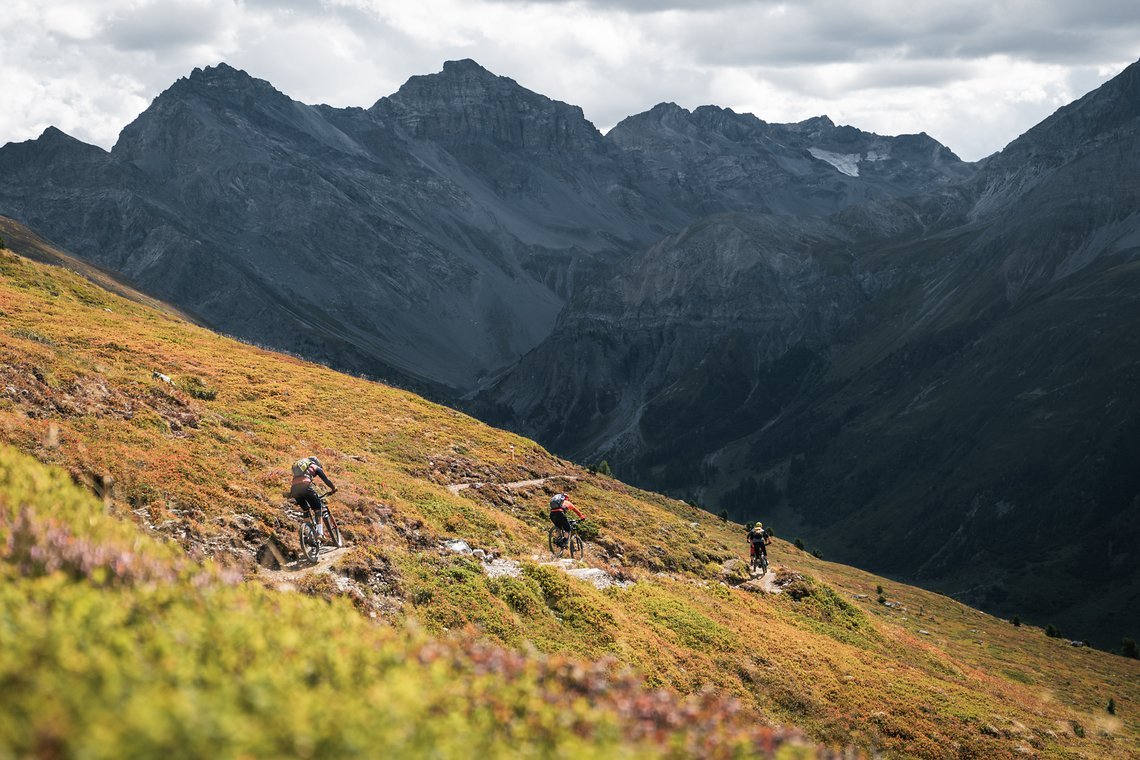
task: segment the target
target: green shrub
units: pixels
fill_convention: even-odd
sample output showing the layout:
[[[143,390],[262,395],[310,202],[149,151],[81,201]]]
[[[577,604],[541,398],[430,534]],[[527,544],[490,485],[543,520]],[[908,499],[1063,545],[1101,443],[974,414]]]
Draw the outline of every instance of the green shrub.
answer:
[[[56,347],[57,343],[51,338],[33,330],[22,328],[15,328],[9,331],[9,334],[15,337],[39,343],[47,346]]]
[[[541,588],[533,579],[524,577],[517,578],[508,576],[502,576],[488,581],[488,585],[494,595],[502,600],[516,613],[526,616],[532,616],[542,612],[545,605]]]
[[[577,530],[585,541],[597,541],[599,534],[599,527],[597,522],[593,520],[587,520],[579,522]]]
[[[1135,640],[1131,638],[1124,638],[1122,641],[1122,653],[1125,657],[1129,657],[1135,659],[1140,659],[1140,651]]]
[[[797,537],[794,542],[794,546],[801,551],[804,551],[805,546],[801,539]]]
[[[701,651],[718,652],[736,646],[736,635],[729,629],[696,610],[694,606],[659,589],[643,590],[640,601],[653,623],[654,627],[671,632],[678,642],[687,647]]]
[[[1046,627],[1045,632],[1046,636],[1053,638],[1061,638],[1062,635],[1059,629],[1053,624],[1050,624]]]
[[[189,395],[200,400],[214,400],[217,396],[217,390],[207,385],[201,378],[193,375],[180,377],[176,382],[176,386]]]
[[[1011,624],[1016,627],[1020,627],[1021,625],[1021,621],[1019,617],[1019,616],[1015,615],[1012,619]]]
[[[592,643],[603,644],[613,641],[616,630],[616,621],[601,598],[601,593],[589,586],[572,579],[558,569],[547,566],[524,565],[524,576],[537,584],[541,591],[545,604],[563,624],[581,633],[589,636]]]
[[[1116,704],[1114,698],[1110,698],[1107,704],[1106,711],[1111,715],[1116,715]]]

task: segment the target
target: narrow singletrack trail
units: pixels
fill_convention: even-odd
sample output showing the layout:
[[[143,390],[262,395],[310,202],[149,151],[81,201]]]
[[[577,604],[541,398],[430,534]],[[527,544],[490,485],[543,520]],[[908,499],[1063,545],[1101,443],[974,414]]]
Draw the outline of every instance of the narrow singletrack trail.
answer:
[[[541,485],[552,480],[561,479],[576,481],[580,479],[580,476],[572,475],[558,475],[542,478],[504,483],[490,483],[484,482],[468,483],[450,484],[445,487],[454,494],[458,494],[462,491],[470,488],[485,485],[496,485],[512,489],[532,487]]]
[[[335,561],[350,549],[351,545],[346,544],[343,548],[322,548],[317,560],[314,564],[303,558],[296,559],[287,563],[279,569],[275,570],[262,567],[258,575],[283,582],[290,581],[311,574],[319,572],[327,572]]]

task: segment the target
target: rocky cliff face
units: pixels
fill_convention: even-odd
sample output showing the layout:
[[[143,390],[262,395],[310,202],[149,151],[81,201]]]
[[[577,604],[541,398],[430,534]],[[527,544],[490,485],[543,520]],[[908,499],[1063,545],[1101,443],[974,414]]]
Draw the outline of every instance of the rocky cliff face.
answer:
[[[648,174],[671,192],[678,203],[708,213],[727,211],[767,211],[790,215],[827,214],[864,201],[918,194],[968,177],[973,171],[949,150],[924,134],[885,138],[847,126],[837,127],[828,117],[818,117],[796,124],[768,124],[754,116],[708,105],[690,112],[673,104],[661,104],[650,111],[621,121],[606,137],[640,162]]]

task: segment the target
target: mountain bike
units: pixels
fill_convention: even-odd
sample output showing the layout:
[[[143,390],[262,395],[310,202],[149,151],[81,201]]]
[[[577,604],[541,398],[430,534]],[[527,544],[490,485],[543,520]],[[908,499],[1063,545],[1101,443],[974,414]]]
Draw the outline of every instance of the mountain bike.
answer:
[[[567,518],[571,529],[567,531],[556,525],[551,527],[548,533],[548,545],[553,557],[560,557],[568,551],[571,558],[580,560],[584,555],[584,543],[578,531],[579,520]]]
[[[302,519],[299,529],[299,537],[302,554],[308,558],[310,562],[316,562],[321,549],[322,543],[338,548],[343,547],[343,539],[339,527],[329,509],[326,500],[330,493],[317,493],[321,506],[319,522],[315,510],[309,510],[306,516]],[[319,523],[323,523],[324,531],[322,535],[318,528]]]
[[[751,569],[754,573],[758,568],[761,576],[767,573],[769,565],[766,551],[763,546],[757,546],[751,562]]]

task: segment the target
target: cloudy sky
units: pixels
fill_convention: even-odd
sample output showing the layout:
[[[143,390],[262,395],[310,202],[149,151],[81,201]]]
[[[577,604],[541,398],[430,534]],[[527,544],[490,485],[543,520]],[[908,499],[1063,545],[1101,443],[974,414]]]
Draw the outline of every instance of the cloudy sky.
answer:
[[[626,116],[669,100],[688,108],[712,103],[781,123],[821,114],[881,135],[925,131],[971,161],[997,150],[1061,106],[1101,84],[1140,57],[1140,2],[1133,0],[794,0],[235,0],[5,0],[0,17],[0,143],[33,139],[51,124],[76,137],[109,148],[121,130],[163,90],[192,69],[223,61],[268,81],[293,98],[308,103],[367,106],[397,89],[409,76],[439,71],[444,60],[469,58],[542,94],[580,106],[603,132]]]

